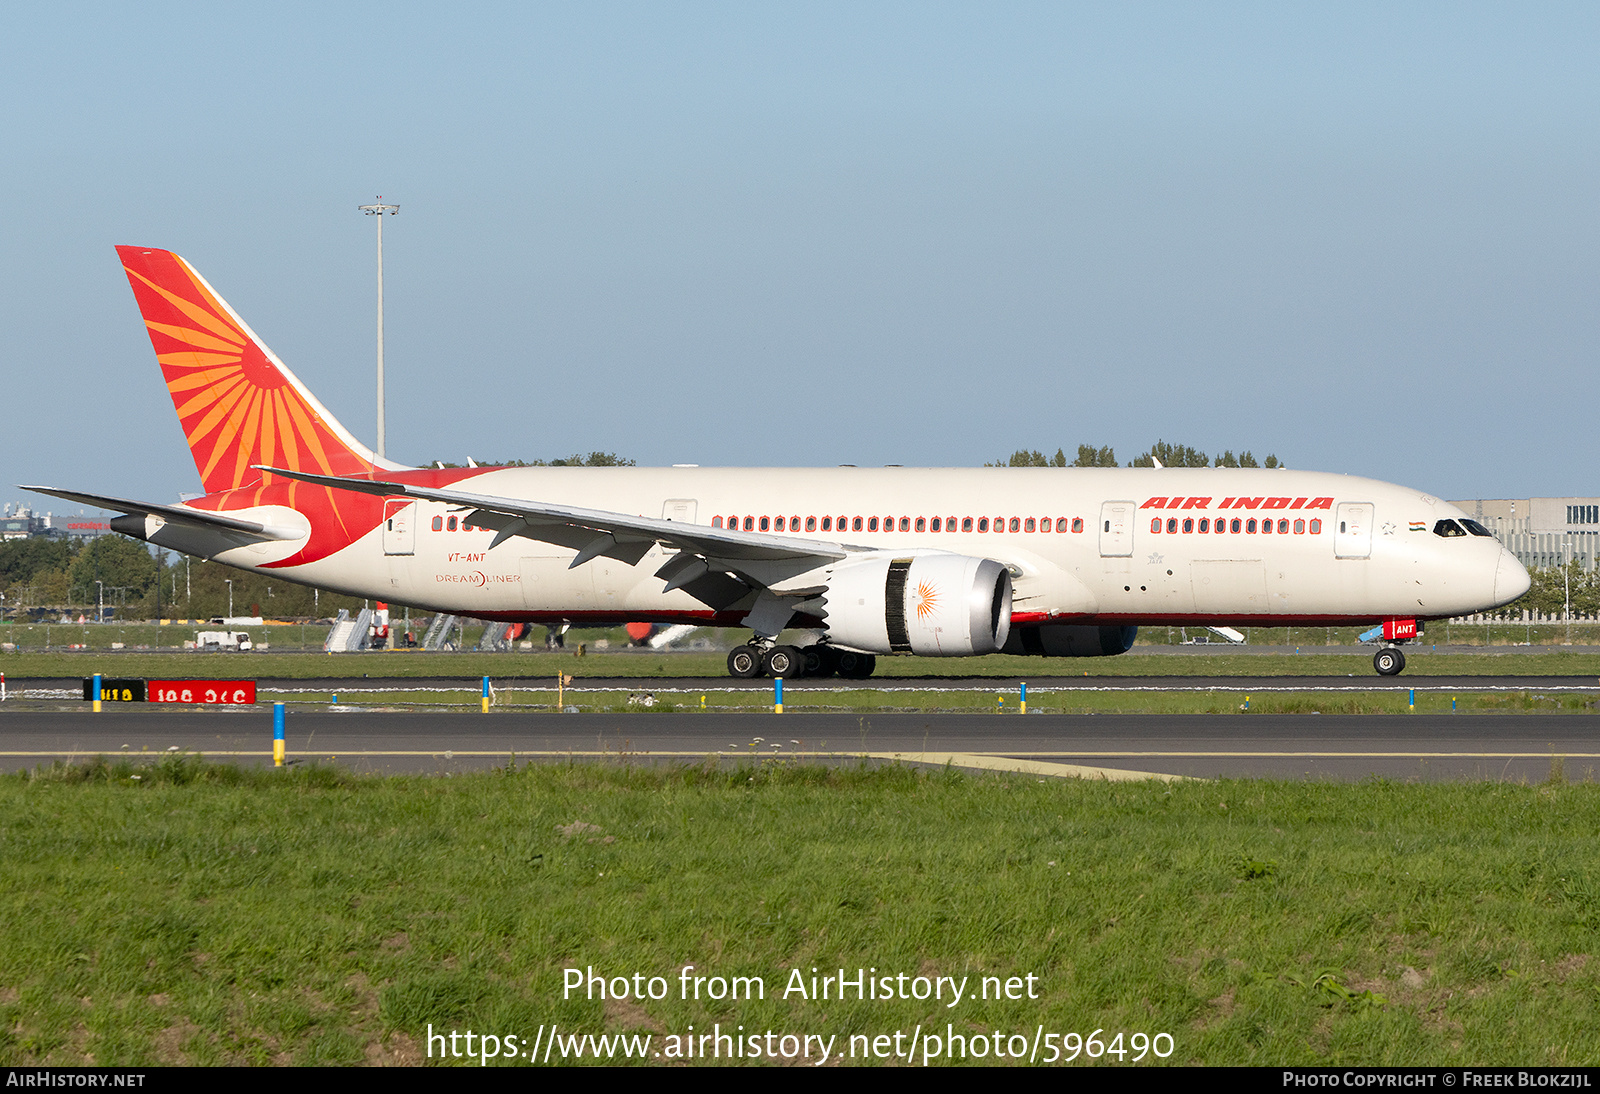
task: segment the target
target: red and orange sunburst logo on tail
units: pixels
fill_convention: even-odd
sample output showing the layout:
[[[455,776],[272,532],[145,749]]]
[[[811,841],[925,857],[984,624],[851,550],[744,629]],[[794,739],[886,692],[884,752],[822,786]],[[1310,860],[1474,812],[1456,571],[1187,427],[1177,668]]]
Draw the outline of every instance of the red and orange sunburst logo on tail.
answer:
[[[924,581],[918,584],[916,592],[916,613],[919,619],[925,618],[933,613],[937,609],[939,597],[937,589],[929,583]]]
[[[254,484],[264,477],[251,466],[259,464],[332,475],[356,474],[372,470],[371,454],[354,441],[233,311],[182,258],[168,251],[131,247],[117,247],[207,494]]]

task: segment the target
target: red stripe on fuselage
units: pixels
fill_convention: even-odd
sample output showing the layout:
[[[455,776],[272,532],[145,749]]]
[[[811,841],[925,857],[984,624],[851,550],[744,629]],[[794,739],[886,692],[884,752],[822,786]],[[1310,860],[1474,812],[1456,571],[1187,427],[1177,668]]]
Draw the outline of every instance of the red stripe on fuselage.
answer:
[[[384,508],[383,497],[273,478],[272,482],[208,495],[189,502],[192,507],[212,512],[225,513],[258,506],[276,505],[294,509],[306,517],[312,527],[304,546],[292,556],[276,562],[262,563],[262,568],[289,568],[320,561],[346,548],[382,525]],[[490,467],[471,468],[424,469],[385,471],[366,476],[347,476],[352,479],[372,479],[381,474],[383,481],[440,489],[498,469]]]

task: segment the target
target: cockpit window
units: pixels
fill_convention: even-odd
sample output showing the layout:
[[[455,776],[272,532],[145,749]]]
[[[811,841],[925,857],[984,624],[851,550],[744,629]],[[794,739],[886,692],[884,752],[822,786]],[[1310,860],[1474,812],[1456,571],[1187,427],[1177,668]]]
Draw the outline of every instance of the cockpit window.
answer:
[[[1493,538],[1493,534],[1485,527],[1481,523],[1469,518],[1461,518],[1460,523],[1466,528],[1468,532],[1475,536]]]
[[[1435,535],[1448,538],[1461,537],[1467,534],[1463,528],[1453,520],[1443,519],[1437,522],[1433,530]]]

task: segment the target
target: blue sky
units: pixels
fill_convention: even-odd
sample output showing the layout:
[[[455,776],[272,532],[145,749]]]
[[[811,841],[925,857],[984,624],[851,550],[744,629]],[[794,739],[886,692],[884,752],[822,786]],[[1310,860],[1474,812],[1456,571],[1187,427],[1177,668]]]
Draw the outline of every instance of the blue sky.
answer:
[[[388,454],[402,460],[556,456],[603,448],[652,464],[981,464],[1017,449],[1112,444],[1124,462],[1156,440],[1277,454],[1292,466],[1373,475],[1451,497],[1598,494],[1590,407],[1598,401],[1600,9],[1590,5],[583,4],[558,5],[11,6],[0,18],[0,90],[7,104],[0,215],[4,477],[166,501],[198,483],[112,245],[164,246],[186,256],[359,437],[373,439],[373,223],[355,208],[380,193],[403,208],[386,226]]]

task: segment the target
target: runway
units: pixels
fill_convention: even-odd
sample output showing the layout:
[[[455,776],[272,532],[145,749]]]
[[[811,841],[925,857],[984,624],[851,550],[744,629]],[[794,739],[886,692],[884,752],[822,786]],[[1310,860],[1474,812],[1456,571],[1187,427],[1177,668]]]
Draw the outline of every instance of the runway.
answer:
[[[786,760],[903,762],[1022,772],[1039,776],[1357,779],[1544,781],[1558,763],[1568,779],[1583,780],[1600,768],[1600,723],[1586,715],[1293,715],[1265,714],[1191,715],[631,713],[625,714],[479,713],[319,709],[288,714],[288,753],[295,762],[334,763],[361,771],[446,773],[504,765],[509,758],[698,763],[714,756],[721,763]],[[6,711],[0,714],[0,768],[15,770],[58,759],[128,754],[150,758],[170,750],[198,752],[216,760],[252,764],[271,763],[271,710],[260,705],[237,710]]]

